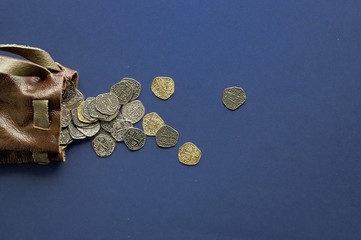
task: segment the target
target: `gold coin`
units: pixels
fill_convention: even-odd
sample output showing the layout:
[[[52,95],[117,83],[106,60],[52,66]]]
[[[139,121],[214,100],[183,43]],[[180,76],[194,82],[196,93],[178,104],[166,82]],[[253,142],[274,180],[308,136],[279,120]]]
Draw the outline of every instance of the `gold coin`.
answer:
[[[83,110],[84,102],[85,101],[81,102],[77,109],[77,114],[79,121],[83,122],[84,123],[90,123],[94,122],[87,119],[83,116]]]
[[[155,77],[153,81],[151,87],[152,92],[159,98],[163,100],[167,100],[169,98],[174,94],[175,88],[175,84],[172,78],[168,77]]]
[[[201,156],[202,154],[200,149],[195,145],[191,142],[186,142],[188,143],[184,143],[179,149],[178,154],[178,158],[180,162],[186,165],[192,166],[198,164],[201,158]]]
[[[155,112],[151,112],[151,113],[146,114],[143,118],[142,124],[143,128],[145,134],[149,136],[155,136],[157,132],[161,127],[165,125],[165,123],[161,117],[156,113]]]

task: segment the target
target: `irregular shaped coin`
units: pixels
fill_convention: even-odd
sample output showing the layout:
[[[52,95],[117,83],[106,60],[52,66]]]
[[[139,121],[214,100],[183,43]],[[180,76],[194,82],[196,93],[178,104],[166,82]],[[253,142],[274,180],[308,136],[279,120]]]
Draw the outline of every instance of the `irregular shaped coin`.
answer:
[[[115,148],[115,141],[113,138],[106,134],[99,134],[93,139],[92,144],[94,150],[96,154],[100,157],[105,157],[110,156],[113,152]]]
[[[76,107],[84,100],[84,96],[79,90],[74,87],[76,86],[71,86],[70,88],[63,91],[62,98],[62,103],[65,105],[70,109]]]
[[[85,127],[77,127],[77,129],[81,132],[87,137],[91,137],[96,135],[100,129],[100,123],[98,122],[94,122],[96,123],[92,123]]]
[[[75,125],[79,127],[85,127],[89,125],[89,123],[81,122],[78,117],[78,108],[75,108],[71,110],[72,120],[72,121],[74,124]]]
[[[168,148],[171,147],[175,146],[178,142],[179,137],[179,133],[173,128],[167,125],[164,125],[158,130],[155,136],[156,140],[156,144],[160,147]]]
[[[114,122],[110,132],[112,136],[115,140],[119,142],[119,141],[123,141],[125,131],[134,126],[129,121],[118,119],[117,118]]]
[[[123,138],[125,144],[130,150],[135,151],[140,149],[143,147],[144,147],[146,141],[146,137],[145,133],[141,130],[137,128],[130,128],[125,131]]]
[[[135,123],[141,120],[144,115],[145,111],[145,109],[141,101],[137,100],[125,104],[122,108],[122,114],[124,118],[134,124]]]
[[[61,104],[61,127],[63,128],[68,126],[71,120],[72,119],[71,114],[67,107],[63,104]]]
[[[175,84],[172,78],[168,77],[155,77],[153,81],[151,87],[152,92],[159,98],[163,100],[167,100],[168,99],[174,94],[175,88]]]
[[[90,99],[89,108],[89,113],[91,117],[98,119],[103,119],[109,116],[107,115],[102,113],[97,110],[95,106],[96,104],[95,98],[91,100]]]
[[[84,118],[91,122],[96,122],[98,119],[91,116],[90,113],[90,105],[91,101],[95,100],[95,98],[93,97],[89,97],[84,101],[83,106],[82,113]]]
[[[132,91],[132,96],[130,100],[131,101],[132,101],[138,98],[141,92],[141,84],[136,80],[132,78],[123,78],[122,81],[125,81],[131,85]]]
[[[66,146],[66,145],[70,144],[73,140],[71,136],[70,137],[69,129],[67,128],[62,128],[60,132],[59,141],[60,141],[60,145]]]
[[[107,93],[99,94],[95,99],[95,106],[97,110],[103,114],[109,115],[113,115],[115,112],[119,110],[120,106],[120,104],[117,95],[114,95],[116,94],[109,92],[111,93]]]
[[[154,112],[153,112],[146,114],[143,118],[142,123],[143,129],[146,135],[151,136],[155,136],[157,132],[161,127],[165,125],[165,123],[161,117],[156,113]]]
[[[222,102],[227,108],[231,110],[235,110],[244,104],[246,100],[246,95],[243,89],[239,87],[228,87],[230,88],[226,88],[223,92]]]
[[[77,108],[77,113],[79,121],[83,122],[84,123],[91,123],[93,122],[84,117],[84,102],[85,101],[81,102]]]
[[[69,128],[69,132],[70,136],[74,139],[83,139],[87,137],[83,134],[83,133],[78,130],[72,122],[70,122],[68,128]]]
[[[120,104],[122,104],[122,105],[130,101],[133,95],[133,90],[131,85],[129,82],[121,80],[121,81],[115,84],[110,88],[110,92],[112,92],[116,94],[119,100]]]
[[[179,162],[180,162],[186,165],[192,166],[198,164],[201,158],[202,154],[200,149],[195,145],[191,142],[186,142],[188,143],[184,143],[179,149],[178,152],[178,156]]]

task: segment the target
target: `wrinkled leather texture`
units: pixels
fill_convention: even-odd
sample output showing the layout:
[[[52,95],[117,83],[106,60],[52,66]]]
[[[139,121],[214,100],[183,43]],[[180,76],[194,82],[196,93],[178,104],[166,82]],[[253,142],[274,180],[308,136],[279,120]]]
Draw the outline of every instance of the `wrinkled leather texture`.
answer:
[[[70,86],[72,81],[76,87],[78,79],[78,75],[76,71],[69,69],[58,64],[61,70],[60,72],[52,72],[46,76],[36,76],[36,72],[33,76],[20,76],[12,75],[0,72],[0,164],[25,163],[29,163],[34,162],[32,152],[48,153],[49,161],[64,161],[65,154],[59,143],[61,112],[61,99],[62,91]],[[33,116],[34,115],[32,101],[35,99],[48,100],[48,111],[50,124],[48,129],[40,129],[34,127]],[[29,63],[33,64],[26,60],[20,60]]]

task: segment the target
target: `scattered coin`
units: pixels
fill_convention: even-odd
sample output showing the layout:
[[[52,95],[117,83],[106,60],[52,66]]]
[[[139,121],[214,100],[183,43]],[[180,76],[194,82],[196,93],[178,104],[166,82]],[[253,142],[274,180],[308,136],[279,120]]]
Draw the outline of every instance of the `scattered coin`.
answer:
[[[125,104],[122,108],[122,114],[124,118],[134,124],[141,120],[144,115],[145,111],[145,109],[141,101],[137,100]]]
[[[121,80],[121,81],[115,84],[110,88],[110,92],[111,92],[115,93],[118,97],[120,104],[122,104],[122,105],[130,101],[133,95],[132,87],[130,83],[126,81]]]
[[[146,135],[151,136],[155,136],[157,132],[161,127],[165,125],[165,123],[161,117],[156,113],[154,112],[153,112],[146,114],[143,118],[142,123],[143,129]]]
[[[227,108],[231,110],[235,110],[244,104],[246,100],[246,95],[243,89],[239,87],[228,87],[230,88],[226,88],[223,92],[223,96],[222,99],[223,103]]]
[[[160,147],[168,148],[171,147],[175,146],[177,144],[179,137],[179,133],[173,128],[167,125],[164,125],[158,130],[155,136],[156,140],[156,144]]]
[[[202,154],[200,149],[195,145],[191,142],[186,142],[188,143],[185,143],[179,148],[178,153],[178,158],[180,162],[186,165],[188,165],[190,166],[198,164],[201,158],[201,156]]]
[[[138,98],[141,92],[141,84],[136,80],[132,78],[124,78],[121,80],[125,81],[131,85],[132,91],[132,96],[130,100],[131,101],[132,101]]]
[[[175,85],[173,79],[169,77],[155,77],[153,81],[151,87],[152,92],[159,98],[163,100],[166,100],[170,98],[174,93],[175,89]]]
[[[131,122],[124,120],[118,119],[115,121],[114,122],[110,132],[113,138],[118,142],[123,141],[125,131],[133,126]]]
[[[113,93],[110,92],[108,93],[99,94],[96,98],[95,101],[95,106],[97,110],[103,114],[108,115],[112,115],[117,111],[119,110],[120,106],[120,104],[117,95],[116,95]]]
[[[123,139],[125,144],[130,150],[135,151],[140,149],[143,147],[144,147],[146,141],[146,137],[145,133],[141,130],[137,128],[130,128],[125,131]]]
[[[100,157],[105,157],[110,156],[113,152],[115,148],[115,141],[113,138],[106,134],[99,134],[93,139],[92,144],[94,150],[96,154]]]

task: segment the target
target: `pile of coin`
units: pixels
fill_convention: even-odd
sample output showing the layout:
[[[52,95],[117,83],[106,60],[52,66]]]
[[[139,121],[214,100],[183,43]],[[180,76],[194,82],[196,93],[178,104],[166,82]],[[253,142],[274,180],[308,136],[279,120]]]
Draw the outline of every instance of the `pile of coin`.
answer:
[[[137,80],[130,78],[124,78],[117,83],[110,87],[109,92],[100,94],[95,97],[89,97],[84,100],[84,96],[78,89],[73,86],[63,92],[62,105],[61,131],[60,138],[60,145],[65,148],[76,139],[84,139],[87,137],[95,137],[92,141],[92,146],[96,154],[100,157],[106,157],[112,154],[116,146],[116,142],[124,142],[128,149],[134,151],[140,150],[146,144],[146,136],[155,136],[156,143],[159,147],[168,148],[176,146],[178,142],[179,136],[178,131],[166,124],[162,118],[156,113],[152,112],[145,115],[145,108],[141,101],[137,99],[141,92],[141,85]],[[174,92],[174,82],[171,78],[165,77],[156,77],[153,82],[156,86],[154,88],[160,98],[164,100],[169,98]],[[143,130],[132,126],[142,120]],[[194,163],[190,164],[185,165],[194,165]]]

